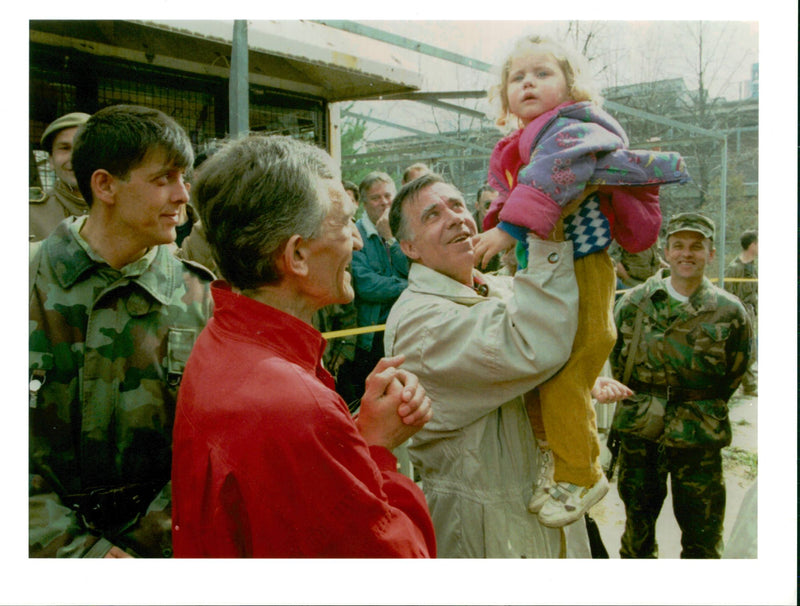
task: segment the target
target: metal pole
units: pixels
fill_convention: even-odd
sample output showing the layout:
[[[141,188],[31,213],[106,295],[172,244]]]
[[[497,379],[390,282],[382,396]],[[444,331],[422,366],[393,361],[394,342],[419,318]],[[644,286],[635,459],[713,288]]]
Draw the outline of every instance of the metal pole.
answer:
[[[482,71],[490,73],[493,69],[492,65],[478,60],[472,59],[456,53],[375,28],[355,21],[339,20],[318,20],[315,22],[331,27],[404,48],[423,54],[435,57]]]
[[[329,147],[329,152],[337,165],[341,165],[342,158],[341,145],[341,139],[342,123],[339,103],[327,103],[328,119],[328,134],[327,138]]]
[[[249,131],[249,74],[248,53],[247,20],[234,20],[229,86],[229,114],[230,134],[232,138],[237,139],[246,136]]]
[[[728,141],[726,135],[722,142],[721,187],[721,200],[720,223],[718,239],[718,248],[717,253],[719,276],[719,286],[724,288],[724,277],[726,266],[726,259],[725,255],[726,245],[726,216],[727,194],[727,173],[728,151]]]

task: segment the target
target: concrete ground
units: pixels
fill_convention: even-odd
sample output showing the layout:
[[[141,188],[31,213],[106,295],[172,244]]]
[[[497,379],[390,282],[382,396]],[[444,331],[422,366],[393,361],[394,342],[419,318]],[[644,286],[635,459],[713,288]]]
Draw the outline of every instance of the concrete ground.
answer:
[[[737,393],[730,400],[730,416],[733,429],[732,445],[723,450],[723,467],[727,490],[727,501],[724,525],[724,539],[727,543],[745,494],[757,477],[758,430],[757,419],[757,397],[742,396]],[[619,498],[615,475],[608,493],[604,499],[590,510],[590,514],[596,521],[610,558],[619,558],[620,539],[624,529],[625,517],[624,507]],[[680,532],[672,510],[671,495],[668,495],[657,523],[657,539],[659,547],[659,558],[679,558],[681,549],[680,542]],[[608,413],[602,410],[603,405],[599,405],[598,416],[598,425],[602,428]],[[601,433],[601,442],[605,439]]]

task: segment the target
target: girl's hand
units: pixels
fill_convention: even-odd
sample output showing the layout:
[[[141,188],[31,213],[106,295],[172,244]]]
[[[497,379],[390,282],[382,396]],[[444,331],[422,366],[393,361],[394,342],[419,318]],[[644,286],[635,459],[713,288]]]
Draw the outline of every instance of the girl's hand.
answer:
[[[601,376],[597,378],[591,392],[592,397],[596,399],[599,403],[605,404],[618,401],[632,396],[634,392],[630,388],[613,378]]]
[[[480,269],[485,268],[494,256],[515,244],[516,240],[506,232],[495,227],[481,234],[477,234],[474,238],[474,265]]]

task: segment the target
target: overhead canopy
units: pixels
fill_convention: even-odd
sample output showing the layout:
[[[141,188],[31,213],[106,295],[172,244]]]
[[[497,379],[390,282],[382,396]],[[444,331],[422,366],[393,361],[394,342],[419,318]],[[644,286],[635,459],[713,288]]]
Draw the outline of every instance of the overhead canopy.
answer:
[[[328,101],[340,101],[413,91],[420,89],[422,77],[392,46],[308,21],[248,21],[249,70],[251,83],[322,98]],[[204,75],[228,78],[234,21],[213,20],[197,21],[89,21],[73,20],[43,21],[31,20],[30,25],[31,41],[76,49],[83,52],[112,57]]]

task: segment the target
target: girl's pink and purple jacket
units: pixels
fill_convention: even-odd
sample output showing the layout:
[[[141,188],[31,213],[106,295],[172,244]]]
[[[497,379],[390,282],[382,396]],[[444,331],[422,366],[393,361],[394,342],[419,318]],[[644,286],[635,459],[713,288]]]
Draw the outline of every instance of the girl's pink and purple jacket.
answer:
[[[491,155],[488,181],[500,194],[493,202],[484,220],[485,230],[497,226],[524,243],[528,230],[548,239],[567,204],[583,195],[587,187],[597,187],[564,221],[565,236],[573,241],[576,258],[607,248],[613,238],[628,252],[647,250],[657,239],[662,220],[658,199],[659,185],[671,183],[687,183],[690,178],[679,153],[628,149],[628,137],[615,119],[592,102],[568,102],[534,119],[530,124],[499,141]]]

